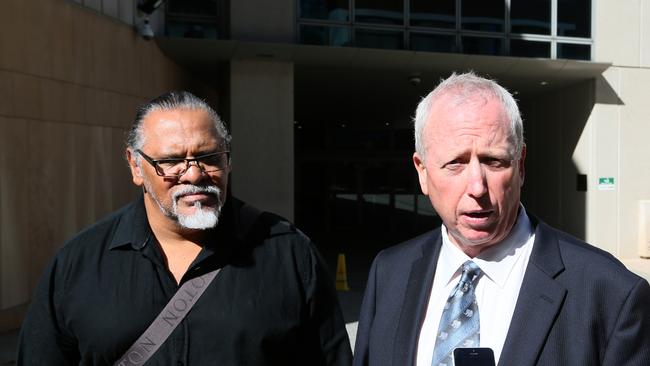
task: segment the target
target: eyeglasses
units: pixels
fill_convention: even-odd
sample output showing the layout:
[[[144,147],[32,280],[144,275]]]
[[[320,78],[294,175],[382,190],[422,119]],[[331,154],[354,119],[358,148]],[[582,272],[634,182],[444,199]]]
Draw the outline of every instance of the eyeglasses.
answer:
[[[229,156],[230,152],[228,151],[217,152],[203,155],[192,158],[176,158],[154,159],[147,155],[139,149],[135,150],[151,165],[153,166],[158,176],[179,178],[189,170],[190,163],[195,162],[197,167],[204,173],[208,173],[223,170],[229,166],[230,160]]]

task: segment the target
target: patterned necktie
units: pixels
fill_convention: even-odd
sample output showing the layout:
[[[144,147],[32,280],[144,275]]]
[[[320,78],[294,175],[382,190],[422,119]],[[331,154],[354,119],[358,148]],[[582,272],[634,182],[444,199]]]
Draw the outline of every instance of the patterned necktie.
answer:
[[[475,296],[475,285],[481,274],[480,268],[473,261],[467,261],[462,266],[462,274],[459,282],[452,291],[445,305],[441,318],[438,330],[432,361],[432,366],[449,366],[453,365],[452,356],[454,349],[458,347],[479,347],[479,314],[478,307]]]

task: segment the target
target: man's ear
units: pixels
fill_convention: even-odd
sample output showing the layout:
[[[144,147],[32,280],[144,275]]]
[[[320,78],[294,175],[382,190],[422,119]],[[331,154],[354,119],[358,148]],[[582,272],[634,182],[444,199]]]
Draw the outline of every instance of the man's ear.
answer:
[[[428,195],[427,174],[426,167],[423,160],[416,151],[413,155],[413,160],[414,166],[418,174],[418,178],[422,193],[425,195]]]
[[[142,169],[138,165],[136,161],[136,157],[134,155],[134,151],[127,147],[126,152],[126,157],[132,176],[133,183],[138,186],[142,186],[143,182]]]

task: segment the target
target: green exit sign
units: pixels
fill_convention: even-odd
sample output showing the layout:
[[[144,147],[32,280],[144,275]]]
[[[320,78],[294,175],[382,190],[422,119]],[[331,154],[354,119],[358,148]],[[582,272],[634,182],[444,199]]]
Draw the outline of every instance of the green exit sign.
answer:
[[[615,181],[614,177],[599,177],[598,180],[598,190],[614,190],[615,188]]]

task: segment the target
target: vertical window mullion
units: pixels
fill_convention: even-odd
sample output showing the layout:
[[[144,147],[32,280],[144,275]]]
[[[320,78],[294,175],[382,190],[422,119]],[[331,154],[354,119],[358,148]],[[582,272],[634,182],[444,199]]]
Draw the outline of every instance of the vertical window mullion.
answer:
[[[350,41],[353,46],[356,47],[356,34],[355,27],[356,21],[355,16],[355,9],[356,5],[354,0],[349,0],[348,2],[349,8],[349,12],[350,34]]]
[[[551,50],[550,59],[557,59],[557,37],[558,15],[558,0],[551,0]]]
[[[410,0],[403,0],[403,7],[404,17],[403,15],[404,29],[403,33],[404,41],[404,49],[409,50],[410,48],[410,30],[409,32],[410,26]]]
[[[511,22],[511,0],[505,0],[504,15],[505,19],[504,26],[504,31],[505,35],[504,40],[504,54],[509,56],[510,52],[510,44]]]
[[[455,21],[456,39],[456,48],[457,48],[456,52],[460,53],[464,50],[462,50],[461,35],[460,37],[461,29],[461,20],[462,16],[461,12],[462,0],[456,0],[456,17]]]

